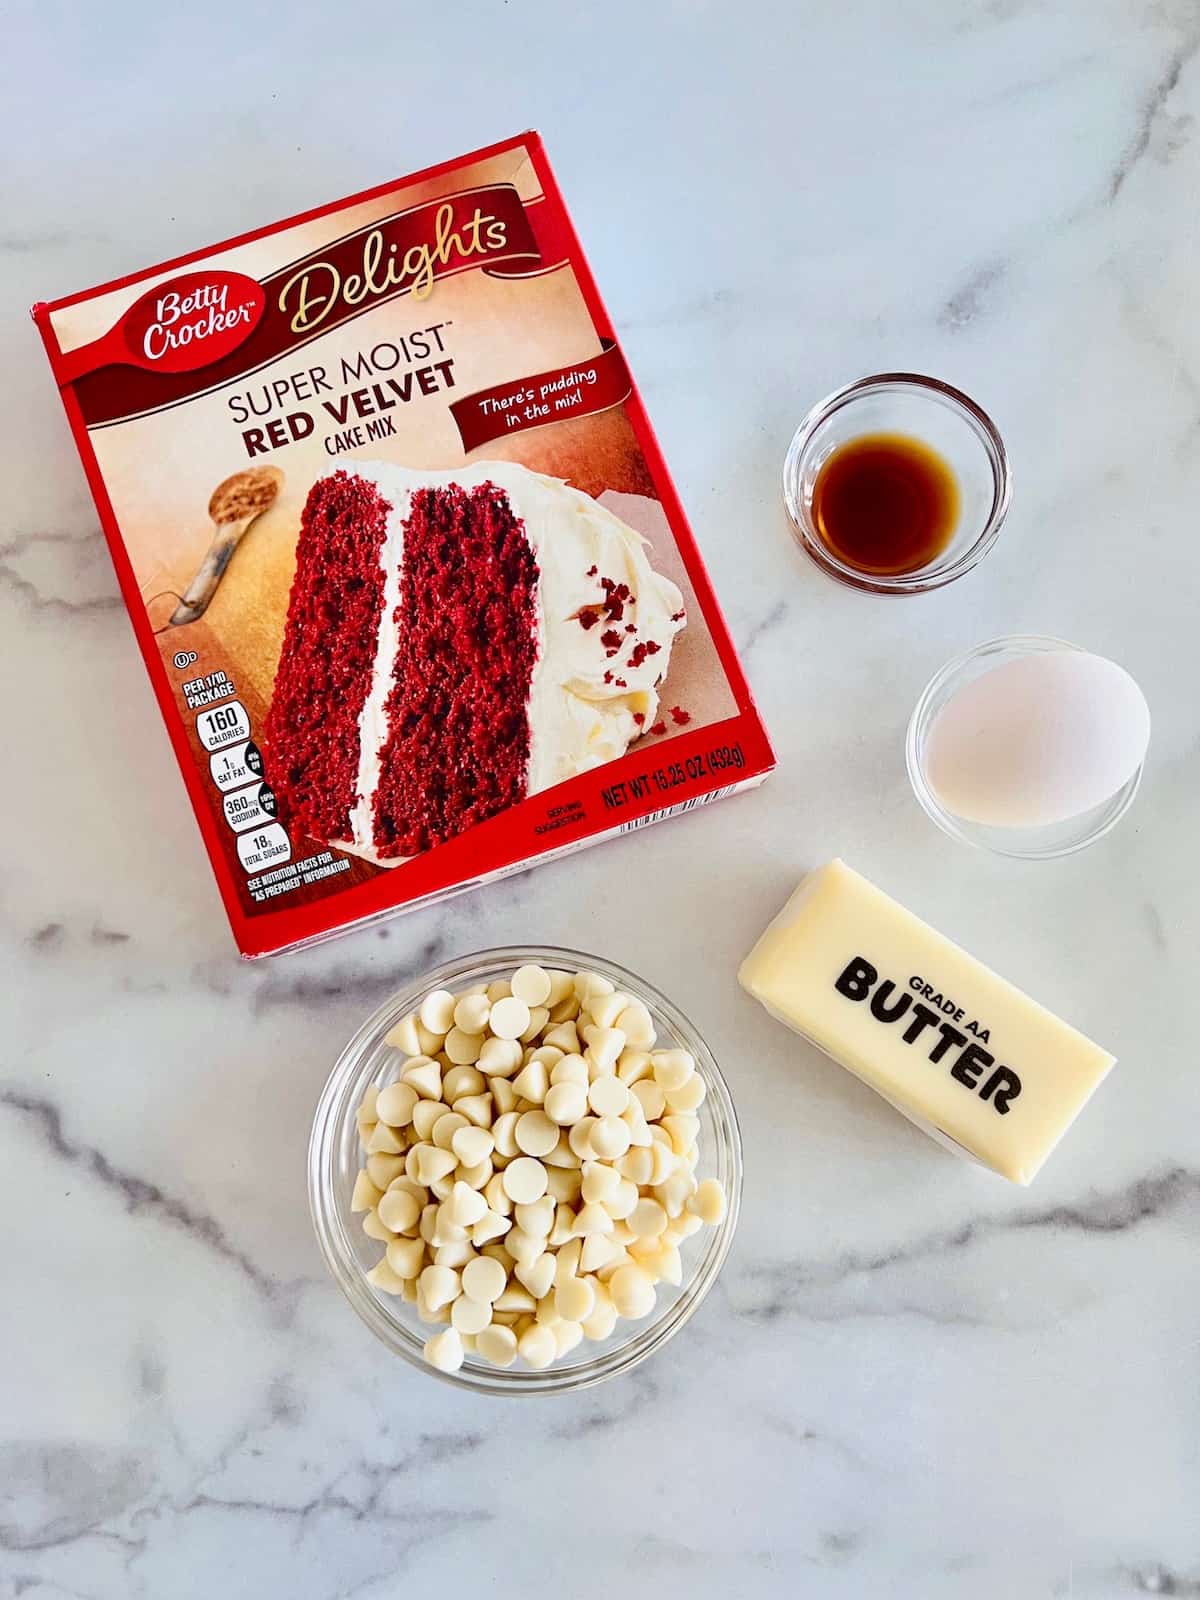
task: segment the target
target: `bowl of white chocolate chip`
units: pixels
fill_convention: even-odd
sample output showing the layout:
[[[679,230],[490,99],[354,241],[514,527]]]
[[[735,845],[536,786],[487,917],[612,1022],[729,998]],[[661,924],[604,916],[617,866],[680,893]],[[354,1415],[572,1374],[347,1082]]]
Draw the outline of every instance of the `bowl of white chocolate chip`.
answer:
[[[728,1089],[704,1040],[680,1011],[646,982],[608,961],[560,948],[490,950],[443,965],[386,1001],[345,1047],[325,1087],[315,1116],[309,1154],[309,1188],[314,1224],[327,1264],[358,1315],[393,1352],[451,1383],[495,1394],[538,1394],[580,1388],[629,1370],[662,1346],[689,1320],[718,1276],[735,1231],[742,1179],[740,1134]]]

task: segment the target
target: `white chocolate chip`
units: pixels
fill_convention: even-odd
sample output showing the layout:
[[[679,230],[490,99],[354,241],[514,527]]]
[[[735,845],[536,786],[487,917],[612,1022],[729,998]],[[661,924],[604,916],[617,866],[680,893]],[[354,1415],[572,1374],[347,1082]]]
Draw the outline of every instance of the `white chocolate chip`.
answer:
[[[591,1083],[588,1093],[588,1104],[597,1117],[619,1117],[624,1111],[629,1102],[630,1092],[626,1085],[615,1075],[609,1074],[598,1078]]]
[[[576,1235],[581,1238],[594,1234],[610,1234],[613,1230],[613,1218],[604,1205],[585,1203],[577,1213],[574,1230]]]
[[[453,1025],[456,1000],[454,995],[445,990],[434,990],[424,998],[417,1012],[420,1023],[431,1032],[444,1036]]]
[[[504,1078],[494,1076],[488,1079],[488,1085],[496,1116],[515,1109],[519,1098],[510,1081]]]
[[[571,1126],[587,1113],[588,1099],[587,1091],[581,1083],[570,1081],[557,1081],[552,1083],[546,1094],[544,1103],[546,1116],[558,1125]],[[586,1066],[584,1072],[586,1079]]]
[[[544,1101],[549,1085],[549,1076],[546,1064],[542,1061],[533,1060],[528,1063],[513,1081],[513,1088],[519,1096],[529,1102],[540,1104]]]
[[[455,1104],[464,1097],[481,1095],[486,1087],[486,1079],[474,1064],[457,1064],[443,1072],[442,1089],[442,1098],[449,1104]]]
[[[414,1181],[427,1187],[450,1174],[457,1163],[453,1151],[443,1150],[430,1143],[419,1143],[410,1150],[406,1172]]]
[[[595,1296],[593,1286],[589,1279],[573,1277],[559,1284],[555,1290],[555,1308],[564,1320],[575,1322],[581,1322],[592,1313],[595,1305]]]
[[[546,1296],[554,1282],[555,1268],[555,1257],[549,1251],[545,1251],[531,1261],[518,1263],[514,1270],[514,1275],[536,1300],[540,1300]]]
[[[443,1244],[435,1247],[432,1253],[432,1260],[434,1265],[461,1269],[477,1257],[469,1238],[460,1241]]]
[[[621,1176],[638,1185],[647,1185],[652,1181],[653,1159],[652,1149],[648,1146],[640,1148],[632,1148],[616,1162],[616,1169]]]
[[[723,1188],[716,1179],[710,1178],[702,1181],[687,1202],[687,1210],[693,1215],[699,1218],[701,1222],[710,1226],[717,1226],[723,1221],[727,1206],[726,1196]]]
[[[472,1243],[478,1248],[507,1234],[511,1226],[510,1218],[498,1212],[489,1206],[486,1212],[473,1226],[471,1230]]]
[[[472,1064],[478,1061],[484,1040],[484,1035],[476,1033],[467,1033],[455,1025],[447,1034],[444,1044],[444,1054],[456,1065]]]
[[[689,1168],[684,1167],[681,1171],[679,1167],[666,1181],[655,1188],[655,1194],[671,1218],[678,1217],[685,1208],[688,1201],[696,1191],[696,1183]]]
[[[535,1202],[519,1204],[515,1207],[516,1222],[521,1229],[532,1236],[546,1238],[552,1229],[556,1210],[556,1205],[551,1195],[547,1194]]]
[[[383,1292],[393,1295],[403,1294],[404,1280],[396,1274],[385,1257],[366,1273],[367,1281]]]
[[[381,1191],[386,1190],[396,1178],[405,1172],[405,1156],[400,1154],[391,1154],[379,1152],[367,1155],[364,1169],[371,1182]]]
[[[549,1012],[545,1006],[537,1006],[530,1009],[530,1020],[520,1035],[520,1039],[527,1044],[533,1041],[547,1025],[549,1018]]]
[[[608,1029],[614,1026],[617,1018],[630,1003],[630,997],[618,991],[614,991],[608,994],[596,996],[589,1000],[588,1009],[594,1023],[602,1028]]]
[[[566,1021],[549,1027],[544,1036],[544,1044],[560,1049],[567,1056],[580,1055],[580,1042],[574,1022]]]
[[[606,1285],[598,1283],[595,1296],[595,1308],[587,1320],[582,1324],[585,1337],[593,1341],[602,1341],[610,1336],[616,1323],[618,1314]]]
[[[601,1073],[614,1072],[616,1064],[625,1047],[625,1035],[618,1029],[612,1028],[596,1027],[584,1030],[587,1040],[586,1057]]]
[[[458,1112],[448,1110],[445,1115],[438,1119],[433,1128],[431,1138],[434,1145],[443,1150],[453,1150],[453,1136],[456,1132],[469,1126],[468,1120]]]
[[[427,1028],[418,1018],[416,1026],[421,1055],[429,1057],[436,1057],[441,1048],[444,1034]]]
[[[494,1139],[490,1131],[472,1124],[465,1122],[454,1130],[450,1143],[451,1148],[460,1164],[466,1167],[474,1167],[488,1159],[491,1155],[494,1148]]]
[[[491,1010],[489,1023],[492,1033],[498,1038],[505,1040],[518,1040],[529,1024],[531,1013],[527,1003],[513,994],[508,997],[497,1001]]]
[[[614,986],[611,982],[600,975],[592,972],[580,972],[575,976],[574,983],[575,994],[582,1005],[589,1005],[593,998],[601,995],[614,993]]]
[[[579,1264],[582,1273],[591,1274],[615,1261],[622,1252],[609,1235],[597,1232],[588,1235],[583,1241]]]
[[[462,1367],[466,1355],[458,1330],[451,1327],[431,1337],[424,1345],[424,1355],[426,1360],[438,1370],[449,1373],[457,1371]]]
[[[463,1335],[475,1336],[490,1324],[492,1316],[491,1304],[462,1295],[453,1302],[451,1309],[451,1324]]]
[[[454,1176],[474,1189],[482,1190],[494,1174],[495,1169],[491,1157],[485,1157],[481,1162],[474,1164],[463,1164],[461,1160]]]
[[[451,1195],[443,1204],[442,1209],[451,1223],[465,1229],[470,1228],[484,1217],[489,1209],[485,1197],[475,1189],[460,1180],[455,1182]]]
[[[503,1187],[513,1203],[527,1203],[540,1199],[547,1189],[547,1177],[546,1170],[541,1161],[529,1156],[520,1156],[509,1163],[502,1175]]]
[[[557,1345],[552,1329],[538,1323],[523,1332],[518,1341],[518,1348],[521,1355],[532,1368],[542,1369],[550,1365],[557,1355]]]
[[[377,1207],[380,1220],[395,1234],[407,1233],[416,1228],[423,1207],[411,1192],[396,1188],[387,1192],[380,1200]]]
[[[559,1132],[557,1124],[540,1109],[522,1113],[516,1124],[515,1137],[517,1145],[526,1155],[540,1157],[547,1155],[558,1144]]]
[[[386,1243],[393,1237],[392,1233],[380,1219],[377,1212],[373,1210],[367,1212],[363,1215],[362,1226],[363,1232],[369,1237],[379,1242]]]
[[[385,1153],[394,1154],[402,1152],[405,1147],[401,1134],[384,1122],[378,1122],[374,1127],[365,1147],[368,1153]]]
[[[484,1193],[490,1207],[496,1212],[506,1217],[511,1216],[513,1209],[513,1203],[509,1198],[503,1187],[502,1174],[496,1173],[485,1186]]]
[[[582,1327],[579,1323],[563,1319],[555,1324],[553,1329],[556,1351],[556,1358],[560,1358],[568,1353],[582,1342],[584,1335]]]
[[[567,1148],[566,1152],[574,1164],[572,1168],[558,1165],[557,1160],[563,1155],[562,1140],[560,1146],[547,1158],[548,1176],[548,1194],[557,1202],[573,1203],[579,1198],[581,1190],[581,1176],[578,1158]]]
[[[376,1104],[378,1118],[397,1128],[404,1127],[411,1123],[414,1109],[419,1099],[418,1090],[409,1082],[400,1081],[388,1085],[380,1090]]]
[[[595,1158],[590,1141],[592,1132],[599,1120],[589,1115],[583,1117],[569,1130],[568,1141],[570,1149],[584,1161]]]
[[[619,1315],[632,1320],[641,1320],[653,1310],[656,1300],[653,1280],[643,1268],[634,1263],[617,1267],[608,1281],[609,1292]]]
[[[605,1208],[617,1223],[622,1222],[630,1216],[639,1199],[638,1186],[624,1177],[615,1192],[604,1202]]]
[[[638,1102],[645,1118],[649,1121],[656,1121],[664,1114],[666,1107],[666,1096],[662,1086],[653,1078],[643,1078],[633,1084],[631,1092]]]
[[[581,1159],[572,1150],[568,1141],[566,1129],[560,1131],[560,1136],[554,1150],[548,1153],[544,1159],[547,1166],[578,1171],[582,1164]]]
[[[443,1266],[429,1265],[420,1273],[418,1281],[419,1291],[426,1305],[430,1310],[437,1311],[458,1296],[460,1289],[460,1277],[458,1272],[453,1269]]]
[[[630,1087],[652,1073],[651,1057],[647,1051],[628,1048],[620,1056],[617,1063],[617,1075]]]
[[[557,1205],[554,1223],[547,1241],[550,1247],[556,1248],[566,1244],[568,1240],[575,1236],[576,1213],[569,1203],[562,1202]]]
[[[696,1143],[699,1135],[699,1120],[695,1115],[687,1113],[671,1113],[662,1118],[659,1125],[667,1132],[676,1155],[685,1156]]]
[[[510,1366],[517,1357],[517,1339],[510,1328],[493,1322],[481,1330],[477,1337],[476,1344],[477,1352],[492,1365],[504,1368]]]
[[[640,1002],[634,1001],[618,1014],[613,1025],[625,1035],[629,1045],[637,1050],[650,1050],[655,1043],[656,1033],[649,1010]]]
[[[551,996],[553,985],[549,974],[538,965],[526,965],[517,969],[511,980],[511,993],[531,1008],[543,1006]]]
[[[568,998],[574,1000],[575,996],[574,981],[574,974],[558,969],[547,969],[551,985],[549,996],[544,1003],[550,1006],[556,1005]]]
[[[523,1053],[518,1041],[491,1036],[484,1040],[478,1060],[479,1069],[490,1077],[508,1078],[522,1065]]]
[[[665,1096],[667,1106],[672,1113],[694,1113],[704,1101],[706,1094],[706,1086],[699,1073],[694,1073],[680,1088],[666,1091]]]
[[[481,1034],[488,1025],[491,1003],[485,994],[465,994],[456,1004],[453,1015],[454,1026],[467,1034]]]
[[[604,1204],[620,1187],[621,1173],[614,1167],[598,1162],[586,1162],[582,1168],[581,1191],[584,1202]]]
[[[384,1042],[391,1047],[402,1051],[407,1055],[415,1055],[421,1053],[421,1045],[418,1033],[417,1017],[415,1013],[410,1013],[397,1022],[387,1034]]]
[[[650,1146],[651,1166],[650,1184],[656,1186],[666,1181],[676,1169],[677,1159],[667,1139],[663,1140],[655,1139]]]
[[[652,1198],[643,1198],[638,1201],[628,1219],[631,1230],[638,1238],[656,1238],[663,1233],[667,1226],[668,1220],[666,1212],[660,1202]]]
[[[555,1283],[561,1283],[577,1272],[582,1250],[582,1238],[574,1237],[560,1248],[555,1259]]]
[[[422,1098],[432,1100],[441,1100],[442,1073],[440,1064],[435,1060],[423,1056],[413,1058],[405,1067],[402,1076],[402,1081],[410,1084]]]
[[[370,1212],[377,1206],[381,1198],[382,1192],[370,1178],[366,1169],[359,1171],[352,1193],[350,1208],[353,1213]]]
[[[450,1108],[437,1099],[424,1099],[419,1101],[414,1110],[412,1122],[412,1129],[418,1141],[431,1141],[433,1129],[439,1119],[450,1113]]]
[[[664,1091],[679,1089],[695,1071],[695,1059],[689,1052],[681,1049],[652,1052],[652,1058],[654,1077]]]
[[[504,1291],[507,1281],[507,1275],[502,1264],[491,1256],[478,1256],[462,1269],[462,1289],[464,1296],[490,1305],[495,1302]]]
[[[561,1055],[551,1068],[550,1077],[551,1084],[574,1083],[584,1088],[585,1094],[590,1078],[587,1061],[580,1053]]]
[[[494,1313],[533,1313],[536,1306],[536,1298],[530,1292],[517,1282],[511,1282],[494,1304]]]
[[[494,1113],[494,1105],[491,1095],[485,1091],[476,1094],[460,1096],[454,1103],[454,1110],[478,1127],[486,1129],[491,1126]]]
[[[508,1159],[515,1157],[520,1153],[516,1141],[515,1132],[520,1113],[512,1111],[503,1114],[494,1121],[491,1131],[494,1143],[494,1149],[497,1154]]]
[[[605,1116],[597,1119],[589,1131],[588,1141],[592,1155],[604,1161],[611,1162],[624,1155],[630,1146],[630,1131],[618,1116]]]

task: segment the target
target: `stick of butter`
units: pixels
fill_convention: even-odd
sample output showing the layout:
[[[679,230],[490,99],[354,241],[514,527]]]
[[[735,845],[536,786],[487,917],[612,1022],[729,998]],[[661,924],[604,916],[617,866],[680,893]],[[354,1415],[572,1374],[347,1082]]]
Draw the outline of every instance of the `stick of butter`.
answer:
[[[1063,1022],[900,906],[837,858],[804,879],[740,968],[739,981],[769,1012],[854,1073],[932,1137],[1022,1185],[1030,1182],[1116,1059]]]

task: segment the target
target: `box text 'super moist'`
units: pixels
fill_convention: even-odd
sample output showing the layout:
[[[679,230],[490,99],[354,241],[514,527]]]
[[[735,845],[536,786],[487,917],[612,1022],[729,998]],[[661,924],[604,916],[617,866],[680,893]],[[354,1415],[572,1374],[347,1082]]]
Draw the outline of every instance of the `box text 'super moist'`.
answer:
[[[531,134],[98,290],[35,308],[150,673],[242,953],[265,954],[409,907],[762,781],[772,754],[642,407],[535,134]]]

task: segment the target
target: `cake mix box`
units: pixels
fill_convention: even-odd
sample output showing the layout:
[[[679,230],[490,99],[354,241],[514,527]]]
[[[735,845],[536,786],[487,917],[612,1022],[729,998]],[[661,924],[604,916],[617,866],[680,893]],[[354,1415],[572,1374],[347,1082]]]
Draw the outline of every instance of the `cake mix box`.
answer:
[[[774,763],[770,747],[637,392],[536,134],[529,134],[105,286],[34,307],[128,606],[240,950],[250,957],[295,947],[682,812],[760,782]]]

